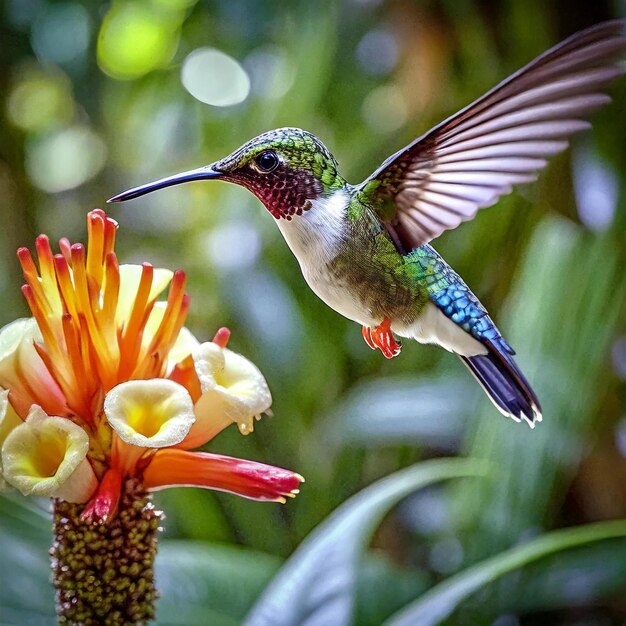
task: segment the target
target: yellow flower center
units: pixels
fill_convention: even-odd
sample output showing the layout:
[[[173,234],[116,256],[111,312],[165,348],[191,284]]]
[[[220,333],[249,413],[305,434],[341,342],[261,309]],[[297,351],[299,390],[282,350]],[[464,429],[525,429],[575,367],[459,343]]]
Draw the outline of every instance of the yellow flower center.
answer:
[[[60,433],[60,434],[44,431],[40,437],[35,443],[35,447],[32,451],[31,456],[25,459],[24,465],[28,467],[32,476],[44,478],[54,476],[65,457],[66,450],[68,449],[68,438],[66,433]]]
[[[195,420],[192,400],[187,390],[177,383],[167,379],[127,381],[115,387],[107,394],[104,404],[104,412],[110,425],[124,442],[137,446],[154,448],[175,445],[184,439]]]

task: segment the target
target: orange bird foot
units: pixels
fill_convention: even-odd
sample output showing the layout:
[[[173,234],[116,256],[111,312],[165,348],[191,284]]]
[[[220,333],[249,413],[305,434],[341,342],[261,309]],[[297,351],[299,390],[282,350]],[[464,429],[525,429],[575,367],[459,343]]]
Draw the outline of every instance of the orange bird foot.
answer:
[[[379,349],[388,360],[400,354],[401,349],[401,345],[394,337],[390,327],[392,322],[389,318],[385,318],[381,324],[372,329],[366,326],[362,326],[362,334],[365,341],[370,348],[374,350]]]

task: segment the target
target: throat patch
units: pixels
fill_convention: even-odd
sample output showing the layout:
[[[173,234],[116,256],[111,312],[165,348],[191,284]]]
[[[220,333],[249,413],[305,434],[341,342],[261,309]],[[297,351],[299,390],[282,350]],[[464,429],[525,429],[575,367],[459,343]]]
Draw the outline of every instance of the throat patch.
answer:
[[[243,174],[240,182],[259,198],[275,219],[282,219],[291,220],[294,215],[300,215],[311,208],[313,200],[322,194],[324,190],[323,184],[309,172],[287,167],[280,167],[275,171],[260,177],[257,173]]]

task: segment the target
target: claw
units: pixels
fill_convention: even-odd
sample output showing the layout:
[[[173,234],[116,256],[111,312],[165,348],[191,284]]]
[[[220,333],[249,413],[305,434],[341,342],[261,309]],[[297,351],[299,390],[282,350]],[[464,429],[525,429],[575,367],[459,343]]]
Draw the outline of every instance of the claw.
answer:
[[[383,354],[388,360],[400,354],[401,348],[401,344],[395,339],[391,330],[391,319],[385,318],[382,323],[373,329],[365,326],[362,327],[362,335],[368,346],[372,349],[380,349]]]
[[[377,345],[373,342],[372,337],[372,332],[370,328],[366,326],[362,326],[362,335],[366,343],[372,350],[376,350],[377,349]]]

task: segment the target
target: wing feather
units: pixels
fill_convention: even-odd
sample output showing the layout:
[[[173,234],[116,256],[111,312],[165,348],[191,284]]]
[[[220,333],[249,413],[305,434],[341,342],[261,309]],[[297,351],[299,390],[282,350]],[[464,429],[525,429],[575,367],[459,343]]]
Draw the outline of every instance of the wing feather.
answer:
[[[511,172],[535,172],[545,166],[547,162],[545,159],[541,159],[529,157],[516,157],[513,156],[499,159],[488,157],[484,158],[464,160],[460,159],[449,162],[444,162],[440,161],[437,168],[438,174],[457,173],[462,173],[466,175],[476,173],[482,177],[482,172],[504,173]]]
[[[535,179],[534,174],[528,174],[518,173],[510,169],[498,172],[494,171],[489,172],[489,181],[485,182],[485,173],[481,171],[442,171],[438,169],[437,173],[432,175],[430,178],[433,182],[446,184],[465,185],[484,185],[497,188],[508,184],[529,182]]]
[[[567,147],[567,141],[549,140],[537,140],[520,143],[506,143],[484,146],[479,148],[461,149],[446,155],[438,155],[437,161],[437,165],[446,163],[463,161],[478,162],[483,159],[490,158],[527,157],[535,157],[550,156],[559,152]]]
[[[614,20],[597,25],[574,35],[541,55],[476,101],[442,123],[385,161],[361,187],[366,194],[370,182],[377,181],[372,193],[392,195],[397,212],[388,224],[406,251],[425,243],[474,216],[480,208],[491,206],[514,185],[533,181],[550,156],[565,149],[571,136],[590,127],[588,116],[611,101],[604,88],[625,72],[617,63],[626,50],[625,20]]]

